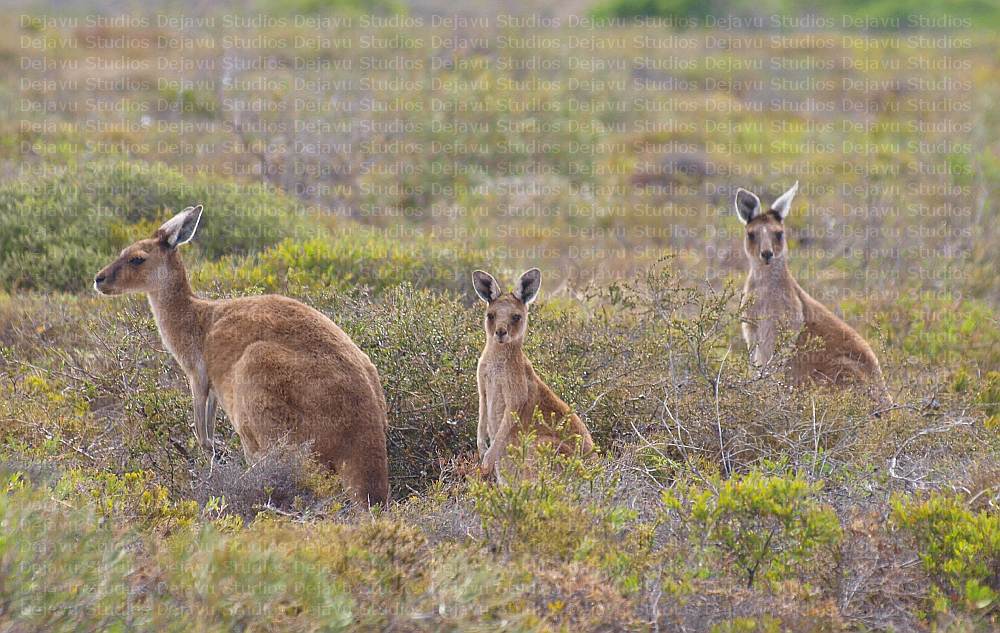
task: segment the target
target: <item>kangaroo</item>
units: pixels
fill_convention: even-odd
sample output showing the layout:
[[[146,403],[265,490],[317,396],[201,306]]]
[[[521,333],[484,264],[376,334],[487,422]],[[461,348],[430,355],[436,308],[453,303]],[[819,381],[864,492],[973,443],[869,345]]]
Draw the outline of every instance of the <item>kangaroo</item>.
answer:
[[[777,199],[766,213],[762,213],[760,201],[756,195],[742,188],[737,190],[735,204],[738,217],[745,226],[744,248],[751,264],[744,288],[743,304],[754,300],[745,313],[752,321],[744,321],[742,325],[744,339],[751,350],[753,364],[762,366],[769,362],[774,352],[780,329],[800,332],[795,346],[802,349],[810,339],[819,339],[823,345],[819,350],[798,353],[790,361],[787,372],[792,381],[801,383],[811,381],[835,385],[868,384],[880,409],[888,409],[893,405],[877,358],[868,343],[852,328],[800,287],[788,270],[783,225],[798,187],[797,183]]]
[[[178,247],[194,238],[204,207],[187,207],[160,227],[152,236],[126,247],[118,258],[95,276],[95,290],[105,295],[146,292],[162,340],[188,377],[194,403],[194,429],[200,447],[212,452],[216,406],[220,402],[240,437],[248,462],[266,450],[285,435],[293,443],[310,442],[319,461],[339,474],[357,503],[388,504],[387,406],[376,369],[369,359],[338,326],[317,310],[284,296],[268,295],[209,301],[193,295]]]
[[[528,325],[528,305],[535,299],[540,288],[541,272],[535,268],[521,274],[512,293],[503,293],[498,283],[490,274],[480,270],[473,271],[473,283],[478,296],[487,303],[484,320],[487,342],[478,363],[477,378],[479,401],[479,420],[477,432],[478,452],[482,460],[481,471],[484,476],[494,473],[502,481],[502,463],[508,444],[517,440],[519,431],[535,430],[537,443],[550,442],[562,453],[571,455],[580,450],[585,455],[593,450],[593,441],[585,424],[537,375],[522,349]],[[555,427],[564,420],[571,439],[563,441]],[[541,413],[544,424],[536,424],[534,414],[537,409]]]

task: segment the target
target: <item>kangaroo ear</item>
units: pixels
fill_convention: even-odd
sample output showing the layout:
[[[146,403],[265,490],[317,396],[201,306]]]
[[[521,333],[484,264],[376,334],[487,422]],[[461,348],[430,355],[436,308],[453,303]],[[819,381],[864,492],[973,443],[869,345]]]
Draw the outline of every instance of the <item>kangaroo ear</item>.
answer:
[[[744,225],[748,223],[760,214],[760,199],[754,194],[746,189],[739,188],[736,193],[735,203],[736,211],[740,220]]]
[[[526,305],[530,304],[536,297],[540,288],[541,278],[541,271],[537,268],[533,268],[523,273],[517,281],[513,293],[514,297]]]
[[[475,270],[472,275],[474,288],[478,296],[485,302],[491,303],[500,297],[501,292],[498,282],[488,273],[481,270]]]
[[[195,207],[188,207],[163,224],[153,236],[160,239],[166,247],[172,250],[192,239],[198,227],[203,209],[202,204]]]
[[[771,211],[776,212],[783,222],[790,209],[790,205],[798,189],[798,181],[796,181],[794,185],[774,202],[771,206]]]

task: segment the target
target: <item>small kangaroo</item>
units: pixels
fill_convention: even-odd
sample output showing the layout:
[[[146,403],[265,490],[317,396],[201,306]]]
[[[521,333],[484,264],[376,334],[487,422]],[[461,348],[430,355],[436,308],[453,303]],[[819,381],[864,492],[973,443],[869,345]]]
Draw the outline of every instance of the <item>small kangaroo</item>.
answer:
[[[535,430],[537,443],[550,442],[562,453],[571,455],[580,450],[585,455],[593,450],[593,441],[585,424],[537,375],[522,349],[528,325],[528,305],[535,299],[540,288],[541,272],[535,268],[521,274],[512,293],[503,293],[498,283],[490,274],[480,270],[473,271],[473,283],[478,296],[487,303],[484,319],[487,341],[478,363],[477,378],[479,401],[479,420],[477,434],[478,451],[482,461],[481,472],[485,477],[493,472],[502,481],[502,463],[508,444],[517,440],[519,431]],[[564,441],[554,427],[564,420],[571,439]],[[544,424],[534,423],[536,409],[541,413]],[[579,445],[573,436],[580,436]]]
[[[810,339],[819,339],[824,343],[821,349],[801,353],[792,358],[787,369],[791,379],[796,382],[814,381],[836,385],[869,384],[880,409],[889,409],[892,404],[877,358],[868,343],[851,327],[803,290],[791,275],[787,266],[783,221],[787,216],[798,187],[798,181],[793,187],[779,197],[766,213],[762,213],[759,197],[749,191],[738,188],[735,200],[737,215],[746,228],[744,246],[751,267],[744,288],[743,304],[753,300],[745,315],[755,321],[742,323],[743,336],[751,350],[753,363],[761,367],[771,360],[781,328],[792,332],[801,330],[795,345],[802,349]]]
[[[320,312],[288,297],[268,295],[209,301],[193,295],[178,247],[194,238],[204,207],[187,207],[160,227],[152,237],[126,247],[118,258],[95,276],[95,289],[102,294],[146,293],[163,342],[188,376],[194,404],[194,429],[202,449],[212,452],[217,400],[234,424],[248,461],[269,448],[276,440],[286,436],[293,443],[313,442],[311,448],[321,463],[338,473],[358,504],[388,504],[389,494],[386,442],[387,406],[376,369],[369,359],[338,326]]]

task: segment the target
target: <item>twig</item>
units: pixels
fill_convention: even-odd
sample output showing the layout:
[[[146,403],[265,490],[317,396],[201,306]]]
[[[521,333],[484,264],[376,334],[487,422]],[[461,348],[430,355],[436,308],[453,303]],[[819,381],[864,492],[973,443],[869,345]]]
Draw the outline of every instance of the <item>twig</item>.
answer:
[[[731,466],[726,451],[725,443],[722,429],[719,399],[719,384],[721,380],[721,374],[725,363],[731,351],[731,344],[720,364],[714,387],[717,429],[720,448],[720,453],[723,461],[723,465],[727,478],[731,473]]]

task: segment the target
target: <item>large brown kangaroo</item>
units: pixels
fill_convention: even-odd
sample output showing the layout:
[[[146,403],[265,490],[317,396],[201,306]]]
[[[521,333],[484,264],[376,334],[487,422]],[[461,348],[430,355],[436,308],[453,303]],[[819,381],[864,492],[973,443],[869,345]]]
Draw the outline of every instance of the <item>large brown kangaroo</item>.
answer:
[[[164,344],[188,376],[194,404],[194,429],[202,449],[212,451],[217,398],[235,426],[248,461],[267,450],[282,437],[295,444],[309,442],[319,461],[339,474],[358,504],[388,504],[389,494],[386,442],[387,406],[376,369],[369,359],[338,326],[320,312],[288,297],[269,295],[209,301],[193,295],[178,247],[192,239],[200,222],[203,206],[187,208],[160,227],[151,238],[133,243],[95,277],[95,288],[103,294],[146,293]]]
[[[795,345],[802,350],[811,339],[823,342],[819,349],[798,353],[790,361],[786,374],[795,382],[815,382],[835,385],[856,384],[868,386],[880,409],[888,409],[893,405],[877,358],[868,343],[852,328],[800,287],[788,270],[783,225],[798,187],[797,181],[794,186],[778,198],[767,212],[762,212],[759,198],[749,190],[737,189],[735,204],[738,217],[745,226],[744,248],[750,262],[750,270],[745,283],[743,304],[752,301],[745,314],[752,320],[742,323],[743,335],[751,351],[754,364],[762,367],[772,359],[781,328],[791,332],[801,331]]]
[[[550,442],[563,454],[590,453],[593,449],[593,441],[585,424],[537,375],[522,349],[528,325],[528,305],[535,299],[540,288],[541,272],[536,268],[521,274],[512,293],[503,293],[498,283],[489,273],[479,270],[473,272],[473,281],[476,292],[487,305],[484,317],[484,325],[487,336],[486,345],[478,362],[477,377],[479,400],[479,420],[477,432],[478,451],[482,461],[481,470],[484,475],[494,473],[502,481],[502,464],[508,444],[517,441],[519,431],[535,430],[537,442]],[[554,427],[565,420],[567,439],[563,439]],[[543,424],[537,424],[534,415],[536,410],[541,413]],[[573,436],[582,438],[578,443]]]

